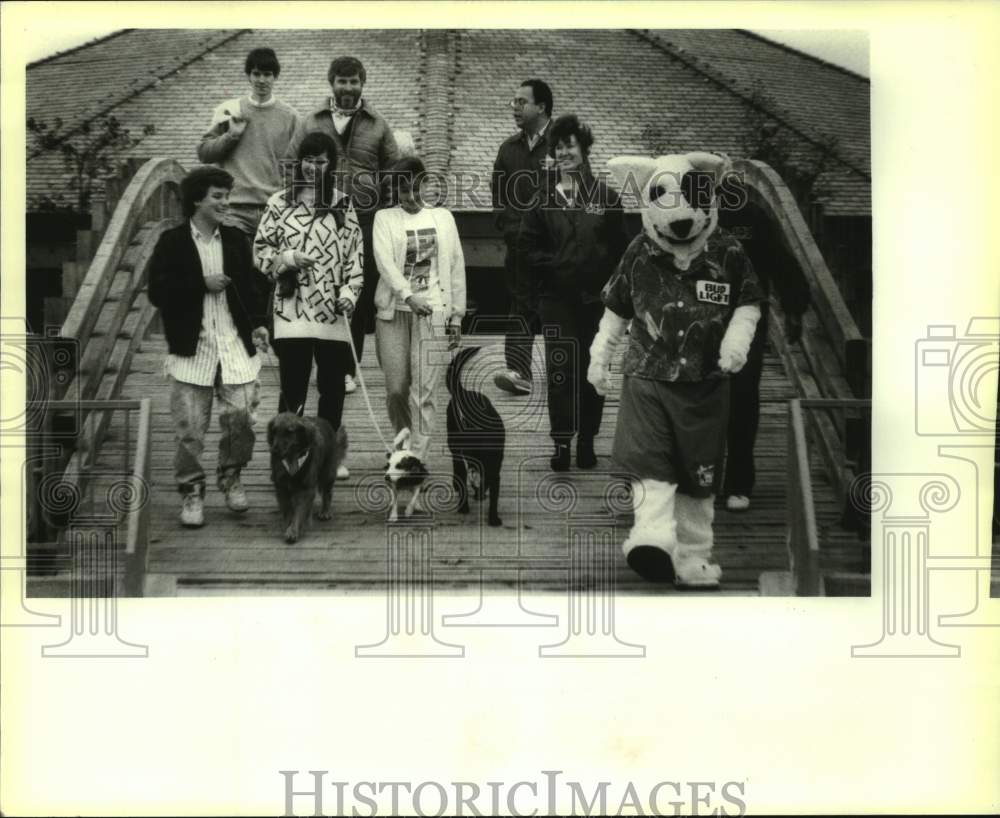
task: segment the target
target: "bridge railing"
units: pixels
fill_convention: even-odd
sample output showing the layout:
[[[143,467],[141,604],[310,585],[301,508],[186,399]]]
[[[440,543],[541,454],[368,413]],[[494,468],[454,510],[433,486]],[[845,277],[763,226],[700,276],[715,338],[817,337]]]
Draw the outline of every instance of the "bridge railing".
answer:
[[[825,593],[821,556],[821,538],[817,521],[811,473],[811,443],[822,435],[820,421],[863,430],[870,428],[870,400],[846,399],[794,399],[789,402],[788,431],[787,513],[788,548],[796,596],[817,596]],[[852,476],[868,466],[863,431],[851,442],[857,444],[858,450],[852,452],[847,444],[838,453],[838,465],[831,473],[834,480],[835,495],[844,507],[851,500],[848,495]],[[860,416],[851,419],[848,415]],[[831,420],[830,415],[839,416]]]
[[[137,171],[121,196],[55,343],[68,352],[70,377],[57,379],[49,376],[49,396],[73,401],[80,410],[81,425],[74,449],[95,454],[101,449],[111,413],[90,411],[119,398],[134,355],[156,313],[146,296],[148,269],[156,243],[164,231],[177,223],[180,215],[180,183],[185,171],[174,159],[149,159]],[[66,480],[71,483],[82,475],[71,457],[66,466]]]
[[[816,321],[807,319],[803,334],[802,349],[819,394],[807,397],[848,398],[866,398],[870,396],[870,344],[859,329],[789,188],[774,169],[759,160],[735,159],[732,168],[741,178],[752,201],[764,210],[777,227],[809,286],[812,313]]]
[[[28,450],[43,453],[27,464],[27,488],[26,497],[28,517],[36,522],[32,528],[55,532],[56,537],[77,519],[114,520],[113,527],[124,527],[124,592],[130,596],[141,596],[147,562],[151,493],[152,399],[144,398],[139,400],[79,401],[71,400],[30,402],[26,407],[39,421],[29,433]],[[86,436],[66,437],[60,433],[59,417],[80,418],[86,413],[87,423],[96,423],[99,416],[106,425],[115,412],[122,412],[120,459],[106,456],[98,463],[97,452],[79,445]],[[70,448],[68,463],[63,467],[58,453],[65,447]],[[96,496],[98,485],[104,490],[103,501]],[[113,565],[116,560],[106,559],[101,564]],[[57,559],[66,554],[54,554]]]
[[[115,337],[121,330],[130,307],[145,285],[148,265],[159,235],[180,215],[179,185],[184,173],[183,168],[173,159],[149,159],[135,174],[119,201],[60,332],[60,337],[75,345],[83,355],[75,384],[80,399],[90,399],[96,391],[103,373],[98,364],[107,361]],[[106,318],[103,325],[98,324],[110,296],[120,307]]]

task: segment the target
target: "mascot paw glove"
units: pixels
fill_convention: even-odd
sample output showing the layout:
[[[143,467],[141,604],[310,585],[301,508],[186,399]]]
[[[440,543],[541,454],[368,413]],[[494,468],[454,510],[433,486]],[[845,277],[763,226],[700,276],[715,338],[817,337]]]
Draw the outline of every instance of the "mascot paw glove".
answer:
[[[591,362],[587,372],[587,380],[595,389],[599,395],[606,396],[610,393],[611,389],[610,373],[609,369],[597,362]]]
[[[737,351],[731,351],[720,355],[718,362],[718,367],[722,372],[734,374],[740,371],[746,363],[746,355],[741,354]]]
[[[723,372],[730,373],[738,372],[745,365],[751,344],[760,315],[760,308],[755,304],[737,306],[720,345],[720,354],[718,365]]]

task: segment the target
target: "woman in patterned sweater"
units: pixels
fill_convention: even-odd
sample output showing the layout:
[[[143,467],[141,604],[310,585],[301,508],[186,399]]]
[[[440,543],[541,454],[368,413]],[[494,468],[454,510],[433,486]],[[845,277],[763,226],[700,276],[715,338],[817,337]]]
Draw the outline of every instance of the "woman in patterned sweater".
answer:
[[[333,171],[337,160],[337,149],[333,140],[323,132],[308,133],[298,147],[291,186],[270,196],[254,242],[254,262],[276,285],[273,303],[273,339],[279,362],[281,389],[279,411],[297,411],[305,402],[314,357],[317,365],[318,415],[328,421],[335,430],[340,427],[345,393],[345,377],[352,357],[349,346],[350,320],[363,283],[363,256],[362,235],[353,206],[346,195],[335,187]],[[338,477],[348,477],[346,466],[339,467]]]

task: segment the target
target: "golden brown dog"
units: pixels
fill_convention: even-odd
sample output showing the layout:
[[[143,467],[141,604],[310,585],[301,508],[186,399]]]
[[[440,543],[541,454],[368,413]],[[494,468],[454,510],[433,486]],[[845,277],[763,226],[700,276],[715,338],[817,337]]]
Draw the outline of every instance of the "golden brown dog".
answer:
[[[346,432],[343,426],[334,433],[330,424],[322,418],[305,418],[291,412],[282,412],[273,418],[268,425],[267,438],[271,456],[272,479],[285,528],[285,542],[294,543],[305,532],[317,490],[321,493],[322,504],[316,518],[323,520],[330,519],[332,494],[337,468],[345,457],[348,445]]]

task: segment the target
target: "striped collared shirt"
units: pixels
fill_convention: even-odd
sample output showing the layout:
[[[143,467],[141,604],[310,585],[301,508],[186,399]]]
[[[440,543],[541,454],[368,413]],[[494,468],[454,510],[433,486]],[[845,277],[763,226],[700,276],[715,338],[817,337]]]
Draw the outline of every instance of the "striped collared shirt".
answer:
[[[252,382],[257,378],[260,368],[260,357],[248,355],[231,316],[224,291],[204,294],[202,327],[195,354],[189,357],[167,355],[165,373],[182,382],[203,386],[213,386],[220,366],[222,383],[235,385]],[[205,238],[191,221],[192,236],[201,262],[204,277],[224,273],[221,235],[217,226],[211,237]]]

